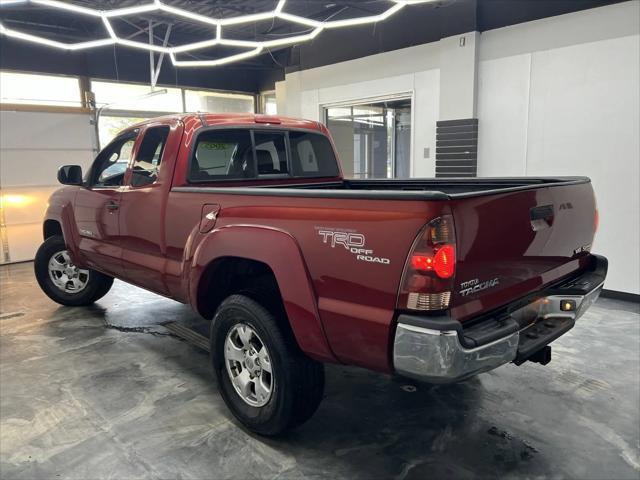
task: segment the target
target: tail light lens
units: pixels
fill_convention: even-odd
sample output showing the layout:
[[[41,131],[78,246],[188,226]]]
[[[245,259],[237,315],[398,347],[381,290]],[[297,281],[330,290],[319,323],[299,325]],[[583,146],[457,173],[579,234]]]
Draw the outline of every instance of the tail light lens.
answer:
[[[417,237],[410,251],[405,266],[398,298],[398,309],[404,309],[428,311],[443,310],[449,307],[456,265],[455,230],[452,215],[444,215],[433,220],[427,224]]]

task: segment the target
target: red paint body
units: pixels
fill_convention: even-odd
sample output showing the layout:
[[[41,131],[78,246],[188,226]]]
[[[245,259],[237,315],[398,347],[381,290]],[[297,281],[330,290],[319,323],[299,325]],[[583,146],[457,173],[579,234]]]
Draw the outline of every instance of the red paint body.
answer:
[[[593,241],[595,200],[589,181],[540,185],[502,192],[481,192],[462,198],[451,194],[450,199],[390,198],[383,196],[397,184],[390,180],[386,186],[368,188],[368,198],[271,195],[269,188],[250,195],[174,190],[179,187],[262,187],[273,184],[283,187],[304,183],[339,192],[351,188],[341,177],[310,179],[261,179],[189,185],[186,178],[195,134],[202,128],[220,126],[312,130],[329,136],[326,127],[316,122],[278,118],[267,124],[258,115],[203,115],[189,115],[159,118],[140,125],[134,157],[145,129],[156,124],[172,127],[164,151],[157,183],[144,187],[130,187],[131,171],[126,172],[124,186],[111,188],[64,187],[52,195],[46,219],[59,222],[75,262],[101,271],[199,309],[197,293],[202,273],[214,260],[224,257],[248,258],[267,264],[275,274],[297,342],[307,354],[322,361],[352,364],[384,372],[392,372],[391,357],[398,291],[407,255],[415,239],[427,222],[441,215],[452,214],[455,220],[457,259],[451,315],[463,322],[513,301],[580,269],[588,262],[589,252],[573,252]],[[359,261],[344,247],[323,242],[322,227],[365,235],[367,248],[390,261],[386,264]],[[539,231],[532,230],[529,209],[549,204],[557,208],[552,227]],[[458,294],[460,282],[500,278],[499,287],[465,297]],[[452,182],[427,180],[430,190],[446,192]],[[205,221],[205,214],[217,211],[217,219]],[[118,202],[118,211],[107,210],[108,202]],[[559,204],[572,207],[558,210]]]

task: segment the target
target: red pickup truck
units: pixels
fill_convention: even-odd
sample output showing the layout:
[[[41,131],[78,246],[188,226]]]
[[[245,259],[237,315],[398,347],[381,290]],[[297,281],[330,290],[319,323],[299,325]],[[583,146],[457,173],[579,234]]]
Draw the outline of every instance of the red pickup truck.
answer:
[[[100,152],[84,178],[80,166],[61,166],[57,179],[67,186],[52,194],[43,226],[45,240],[35,258],[35,272],[42,290],[57,303],[70,306],[88,305],[108,293],[114,277],[189,305],[210,322],[211,360],[221,394],[233,414],[250,430],[271,436],[306,421],[315,411],[323,394],[325,362],[348,364],[434,383],[455,382],[510,362],[519,364],[527,360],[545,364],[551,359],[548,344],[570,329],[601,292],[607,271],[607,259],[589,253],[599,219],[590,179],[581,177],[376,180],[344,180],[328,130],[318,122],[260,115],[192,114],[154,119],[125,130]]]

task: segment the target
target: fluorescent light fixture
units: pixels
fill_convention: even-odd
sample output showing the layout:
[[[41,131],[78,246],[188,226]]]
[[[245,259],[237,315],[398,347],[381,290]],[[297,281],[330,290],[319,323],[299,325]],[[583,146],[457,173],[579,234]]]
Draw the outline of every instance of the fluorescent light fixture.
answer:
[[[264,42],[252,41],[243,40],[227,39],[223,38],[219,40],[219,45],[230,46],[243,47],[254,48],[259,47]]]
[[[268,20],[273,19],[276,15],[276,11],[270,11],[272,12],[256,13],[257,14],[243,15],[234,17],[230,17],[226,19],[219,20],[219,23],[224,26],[225,25],[235,25],[245,23],[251,23],[264,20]]]
[[[170,52],[170,57],[173,64],[177,67],[192,67],[215,66],[219,66],[259,55],[262,51],[264,47],[260,46],[252,50],[222,58],[213,60],[198,60],[180,61],[176,59],[174,55]]]
[[[29,4],[30,3],[49,7],[64,10],[69,11],[80,14],[99,17],[103,14],[100,11],[89,8],[83,7],[73,4],[55,0],[30,0]]]
[[[215,46],[219,44],[219,41],[216,37],[215,39],[207,40],[186,45],[175,47],[170,47],[170,52],[175,54],[178,53],[190,51]]]
[[[411,5],[427,3],[431,3],[439,0],[390,0],[394,2],[402,4]]]
[[[153,45],[146,43],[139,42],[126,39],[118,38],[115,40],[117,44],[139,49],[146,50],[159,53],[163,53],[167,54],[171,52],[171,48],[158,45]]]
[[[105,46],[112,45],[117,41],[112,38],[105,38],[107,39],[96,40],[83,42],[69,45],[69,50],[80,50]]]
[[[277,15],[278,18],[300,24],[305,25],[312,27],[319,27],[323,25],[323,22],[318,21],[295,15],[290,14],[283,12],[278,12]]]
[[[396,4],[381,14],[373,16],[364,17],[341,20],[324,22],[325,28],[337,28],[360,25],[379,22],[385,20],[398,11],[402,9],[405,5],[404,3],[396,3]]]
[[[305,42],[315,38],[325,29],[340,28],[374,23],[384,21],[408,5],[431,3],[438,0],[386,0],[392,4],[386,11],[378,15],[338,20],[320,21],[284,12],[288,0],[279,0],[274,10],[270,11],[226,18],[213,18],[163,3],[163,0],[156,0],[142,5],[106,10],[95,9],[57,0],[0,0],[0,7],[9,7],[22,4],[32,4],[70,12],[86,16],[97,17],[101,19],[109,38],[88,41],[70,44],[7,28],[0,22],[0,35],[63,50],[82,50],[116,44],[148,51],[168,54],[175,67],[195,67],[218,66],[246,59],[260,54],[266,48]],[[120,38],[108,19],[144,13],[153,11],[161,11],[181,18],[214,26],[211,38],[180,46],[167,47]],[[222,27],[276,18],[310,27],[314,30],[304,34],[270,40],[257,41],[230,39],[224,37]],[[251,48],[244,52],[234,54],[215,60],[177,60],[176,54],[216,46],[218,45]]]
[[[302,43],[306,41],[310,40],[316,37],[323,29],[323,27],[318,27],[318,28],[307,34],[266,41],[262,42],[263,47],[267,48],[285,45],[293,43]]]
[[[105,28],[109,34],[112,39],[116,40],[118,39],[117,35],[114,30],[109,21],[108,18],[103,16],[102,19]]]

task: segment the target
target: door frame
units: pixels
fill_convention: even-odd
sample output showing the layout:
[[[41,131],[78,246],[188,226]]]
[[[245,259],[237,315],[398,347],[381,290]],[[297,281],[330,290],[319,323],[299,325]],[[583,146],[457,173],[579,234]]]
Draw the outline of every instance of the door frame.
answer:
[[[405,100],[410,100],[411,104],[411,123],[410,148],[410,177],[414,176],[414,163],[415,117],[415,90],[397,92],[365,97],[360,97],[333,102],[318,103],[319,111],[319,117],[324,124],[328,126],[327,112],[328,108],[345,107],[351,107],[370,104],[380,103],[388,101]],[[392,166],[392,170],[395,176],[395,137],[394,140]]]

